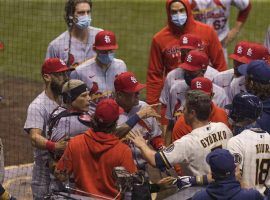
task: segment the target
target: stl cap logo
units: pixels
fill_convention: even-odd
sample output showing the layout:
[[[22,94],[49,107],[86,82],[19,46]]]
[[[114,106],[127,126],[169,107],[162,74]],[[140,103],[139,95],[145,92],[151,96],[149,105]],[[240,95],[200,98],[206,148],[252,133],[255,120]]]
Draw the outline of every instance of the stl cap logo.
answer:
[[[196,88],[198,89],[202,89],[202,83],[200,81],[196,81]]]
[[[237,51],[238,54],[242,54],[243,50],[242,46],[238,46]]]
[[[130,80],[131,78],[131,80],[134,84],[138,82],[137,81],[135,77],[133,76],[131,76]]]
[[[192,55],[188,55],[186,60],[189,62],[192,62]]]
[[[64,61],[61,59],[59,59],[61,64],[64,65],[66,65]]]
[[[111,43],[111,41],[110,36],[106,35],[105,36],[104,38],[106,43]]]
[[[247,52],[247,55],[251,57],[253,53],[252,49],[250,47]]]
[[[183,37],[183,44],[188,44],[188,38],[187,37]]]

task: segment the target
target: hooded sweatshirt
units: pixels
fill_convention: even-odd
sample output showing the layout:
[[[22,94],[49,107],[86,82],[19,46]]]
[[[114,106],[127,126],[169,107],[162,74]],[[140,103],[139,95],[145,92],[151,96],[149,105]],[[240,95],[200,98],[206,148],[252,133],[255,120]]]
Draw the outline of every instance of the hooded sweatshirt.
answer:
[[[94,194],[109,197],[115,197],[118,192],[112,174],[113,169],[118,166],[122,166],[131,173],[134,173],[136,171],[136,167],[133,161],[132,154],[130,149],[127,145],[122,143],[114,134],[110,134],[101,132],[95,132],[91,129],[90,129],[81,135],[79,135],[70,140],[64,154],[58,163],[56,168],[61,171],[67,170],[69,174],[73,173],[75,180],[75,184],[78,189]]]
[[[259,192],[255,190],[251,189],[241,189],[240,183],[233,178],[229,178],[228,180],[218,181],[212,183],[207,186],[206,190],[201,191],[196,193],[193,197],[192,200],[263,200],[263,198]]]
[[[180,51],[179,47],[180,43],[179,38],[180,40],[181,35],[188,33],[198,35],[203,41],[205,45],[205,50],[209,57],[213,67],[219,71],[223,71],[227,69],[227,66],[224,57],[222,47],[219,41],[216,33],[213,28],[205,24],[203,24],[194,20],[189,3],[184,0],[167,0],[166,3],[167,17],[168,21],[167,24],[164,28],[154,35],[151,46],[148,69],[147,74],[147,83],[146,87],[147,93],[146,95],[147,103],[152,104],[157,103],[167,74],[169,72],[177,66],[171,64],[172,58],[180,59]],[[187,20],[185,24],[182,30],[171,22],[170,5],[174,2],[182,2],[186,8]]]

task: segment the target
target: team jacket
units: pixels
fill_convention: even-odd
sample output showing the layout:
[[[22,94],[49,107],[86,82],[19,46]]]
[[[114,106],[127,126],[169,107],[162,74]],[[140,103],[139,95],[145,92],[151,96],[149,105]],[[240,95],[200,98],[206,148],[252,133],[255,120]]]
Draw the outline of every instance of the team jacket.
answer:
[[[171,15],[169,11],[170,6],[173,1],[171,0],[167,0],[166,5],[168,20],[168,25],[160,31],[154,35],[151,46],[148,69],[147,74],[146,99],[149,104],[157,103],[159,99],[160,93],[162,89],[164,80],[168,72],[170,72],[173,68],[167,60],[172,60],[167,58],[173,57],[179,54],[180,51],[179,46],[179,39],[182,34],[189,33],[199,35],[205,44],[205,50],[208,55],[213,66],[215,68],[219,71],[223,71],[227,69],[227,66],[224,57],[222,47],[219,41],[216,33],[213,28],[209,26],[196,21],[194,19],[192,15],[189,3],[183,0],[177,0],[184,4],[186,8],[188,17],[186,24],[183,30],[181,30],[171,22]]]

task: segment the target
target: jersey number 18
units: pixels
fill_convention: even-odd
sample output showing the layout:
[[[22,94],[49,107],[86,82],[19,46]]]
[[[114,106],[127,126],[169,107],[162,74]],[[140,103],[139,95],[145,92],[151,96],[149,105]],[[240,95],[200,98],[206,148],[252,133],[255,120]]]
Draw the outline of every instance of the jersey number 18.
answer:
[[[269,171],[270,163],[270,159],[256,159],[256,176],[255,185],[262,184],[264,184]]]

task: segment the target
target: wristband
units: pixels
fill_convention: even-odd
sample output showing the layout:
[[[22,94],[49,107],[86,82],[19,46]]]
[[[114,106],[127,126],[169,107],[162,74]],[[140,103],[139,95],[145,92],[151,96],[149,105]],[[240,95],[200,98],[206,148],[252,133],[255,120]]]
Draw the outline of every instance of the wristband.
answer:
[[[130,128],[132,128],[137,124],[140,119],[140,117],[136,114],[134,115],[127,120],[126,123]]]
[[[55,150],[55,142],[53,142],[49,140],[47,140],[46,145],[46,149],[50,151],[50,152],[54,152]]]
[[[190,178],[190,182],[191,186],[193,186],[197,185],[196,178],[196,176],[191,176]]]

